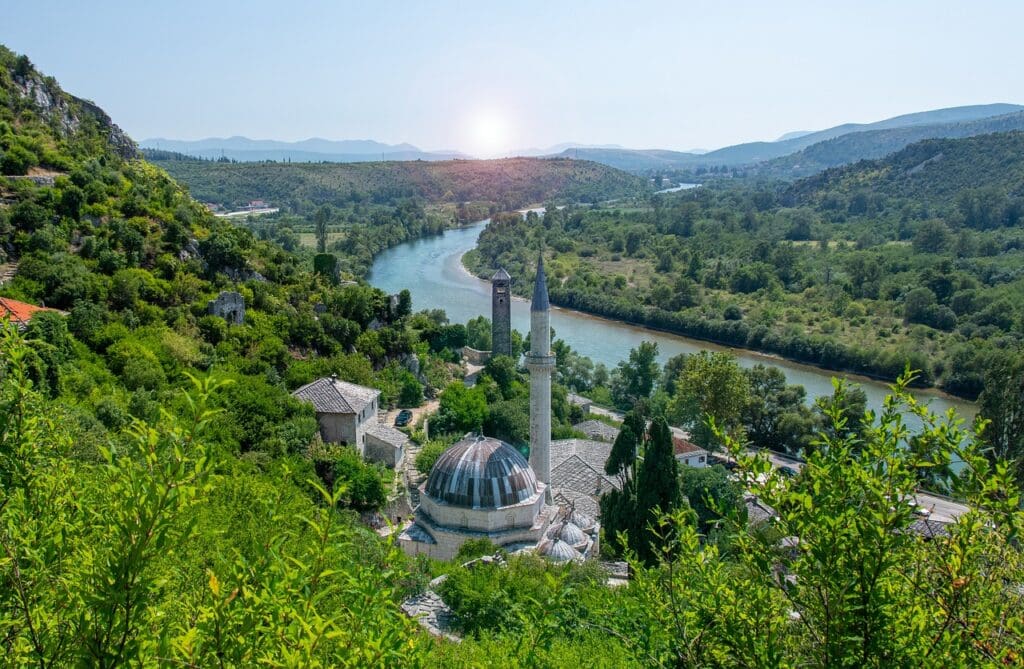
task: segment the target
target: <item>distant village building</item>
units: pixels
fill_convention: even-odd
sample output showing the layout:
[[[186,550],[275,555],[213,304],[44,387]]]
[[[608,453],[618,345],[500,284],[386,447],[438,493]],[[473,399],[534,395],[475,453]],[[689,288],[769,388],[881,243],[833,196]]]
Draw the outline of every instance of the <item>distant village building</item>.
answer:
[[[46,311],[60,313],[57,310],[30,304],[18,301],[8,298],[0,297],[0,317],[6,318],[10,322],[14,323],[15,327],[20,330],[24,330],[28,325],[33,317],[38,313]]]
[[[591,419],[573,425],[574,429],[584,434],[590,439],[612,443],[618,436],[620,430],[617,428],[595,419]]]
[[[226,321],[231,324],[239,325],[243,323],[245,316],[245,302],[244,298],[240,293],[232,291],[224,291],[219,294],[217,298],[208,302],[208,313],[222,318]]]
[[[673,436],[673,442],[675,457],[681,463],[693,467],[703,468],[707,466],[708,452],[704,449],[683,438],[677,436]]]
[[[567,394],[567,399],[571,405],[580,407],[584,414],[590,414],[593,403],[589,398],[571,392]]]
[[[380,422],[378,418],[378,400],[381,391],[340,380],[333,376],[318,379],[294,391],[291,395],[314,405],[321,437],[325,443],[347,444],[354,447],[364,459],[394,467],[401,463],[409,439],[404,433]]]

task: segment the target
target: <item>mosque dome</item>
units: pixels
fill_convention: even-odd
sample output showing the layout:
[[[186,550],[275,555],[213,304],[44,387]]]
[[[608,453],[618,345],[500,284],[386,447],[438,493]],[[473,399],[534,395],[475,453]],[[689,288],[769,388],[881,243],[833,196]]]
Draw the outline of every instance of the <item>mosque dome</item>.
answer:
[[[559,539],[548,542],[541,550],[542,555],[556,562],[566,562],[579,559],[581,556],[571,545]]]
[[[480,436],[472,436],[459,441],[444,452],[433,466],[425,487],[425,493],[435,500],[453,506],[477,509],[493,509],[518,504],[535,496],[538,492],[538,485],[535,473],[525,458],[514,448],[505,442],[492,438]]]
[[[589,539],[581,529],[576,525],[570,522],[565,522],[558,533],[558,538],[574,548],[578,549],[586,547]]]
[[[590,533],[596,528],[596,521],[591,517],[579,511],[573,510],[570,516],[569,521],[581,529],[585,532]]]

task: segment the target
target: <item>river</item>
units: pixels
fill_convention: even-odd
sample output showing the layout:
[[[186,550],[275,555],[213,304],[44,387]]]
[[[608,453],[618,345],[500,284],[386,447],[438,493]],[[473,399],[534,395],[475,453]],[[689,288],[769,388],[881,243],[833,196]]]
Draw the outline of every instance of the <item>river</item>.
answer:
[[[483,221],[466,227],[450,230],[442,234],[404,243],[383,252],[375,260],[367,277],[371,284],[393,295],[406,287],[411,291],[414,310],[443,308],[452,323],[463,323],[479,315],[490,317],[490,284],[471,275],[461,264],[461,256],[476,245],[476,241],[487,222]],[[553,306],[550,320],[557,337],[563,339],[576,351],[611,369],[644,340],[658,343],[660,364],[679,353],[692,353],[702,350],[730,350],[743,368],[762,363],[783,369],[789,383],[804,385],[810,402],[817,396],[832,394],[832,372],[745,350],[727,349],[710,343],[630,325]],[[964,418],[972,418],[977,410],[972,403],[931,391],[916,391],[917,397],[929,400],[933,410],[939,413],[953,407]],[[869,407],[879,412],[888,389],[886,384],[860,377],[843,375],[860,385],[866,393]],[[512,303],[512,326],[523,333],[529,332],[529,302],[517,297]],[[914,416],[907,416],[907,423],[917,426],[918,422]]]

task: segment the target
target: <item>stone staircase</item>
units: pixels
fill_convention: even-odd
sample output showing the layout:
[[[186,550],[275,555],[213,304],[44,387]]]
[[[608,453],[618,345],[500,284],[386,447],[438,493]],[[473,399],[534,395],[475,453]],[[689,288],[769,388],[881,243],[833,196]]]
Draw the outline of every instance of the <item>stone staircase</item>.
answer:
[[[417,470],[415,464],[416,457],[422,448],[420,444],[410,441],[407,448],[403,461],[403,472],[410,508],[415,509],[419,504],[420,499],[419,486],[425,481],[426,477]]]

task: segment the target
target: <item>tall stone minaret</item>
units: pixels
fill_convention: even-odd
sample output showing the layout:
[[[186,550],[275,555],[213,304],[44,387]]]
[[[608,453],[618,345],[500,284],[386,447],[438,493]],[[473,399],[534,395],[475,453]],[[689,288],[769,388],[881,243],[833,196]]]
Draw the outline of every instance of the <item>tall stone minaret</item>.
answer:
[[[492,286],[492,355],[506,355],[511,356],[511,321],[510,310],[511,298],[510,289],[511,277],[502,267],[493,276],[491,280]]]
[[[555,357],[551,354],[550,339],[550,308],[542,252],[539,259],[531,307],[530,351],[526,356],[526,366],[530,373],[530,464],[538,478],[547,486],[546,495],[548,503],[552,501],[550,485],[551,397],[551,375],[555,365]]]

